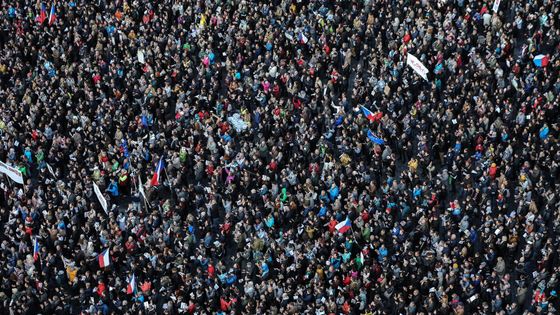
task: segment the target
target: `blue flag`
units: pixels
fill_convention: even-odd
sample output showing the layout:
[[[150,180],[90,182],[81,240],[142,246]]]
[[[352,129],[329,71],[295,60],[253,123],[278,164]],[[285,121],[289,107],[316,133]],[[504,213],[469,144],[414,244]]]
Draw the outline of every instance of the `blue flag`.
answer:
[[[127,141],[126,139],[122,139],[121,146],[123,150],[123,154],[127,159],[129,156]]]
[[[342,115],[340,115],[336,120],[334,126],[337,127],[342,124],[344,120],[344,116]]]
[[[548,126],[544,126],[546,127],[543,127],[540,131],[539,135],[540,139],[546,139],[549,132],[549,130]]]
[[[375,136],[374,135],[371,131],[371,130],[368,129],[368,131],[367,135],[369,139],[373,142],[377,144],[382,145],[385,143],[384,140]]]

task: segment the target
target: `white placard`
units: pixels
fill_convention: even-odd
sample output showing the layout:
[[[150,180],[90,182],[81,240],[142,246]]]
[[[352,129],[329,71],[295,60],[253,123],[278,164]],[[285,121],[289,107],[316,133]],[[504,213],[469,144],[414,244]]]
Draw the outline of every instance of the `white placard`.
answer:
[[[106,214],[107,214],[108,210],[108,206],[107,202],[105,198],[102,194],[97,184],[94,181],[93,185],[94,191],[97,196],[100,203]]]
[[[429,71],[420,61],[420,60],[413,55],[409,53],[407,55],[407,65],[408,65],[417,73],[423,78],[427,81],[428,81],[427,75]]]
[[[494,10],[492,11],[496,13],[498,12],[501,0],[495,0],[493,6],[492,10]]]

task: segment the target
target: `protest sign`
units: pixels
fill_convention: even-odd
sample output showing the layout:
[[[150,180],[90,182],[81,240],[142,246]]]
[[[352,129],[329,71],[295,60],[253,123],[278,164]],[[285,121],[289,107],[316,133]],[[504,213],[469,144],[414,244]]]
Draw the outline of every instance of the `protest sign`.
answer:
[[[105,198],[102,194],[97,184],[95,183],[93,183],[93,185],[94,191],[101,205],[105,212],[106,214],[108,211],[108,206],[107,202]]]
[[[23,176],[21,172],[16,168],[10,166],[2,162],[0,162],[0,172],[5,174],[11,179],[17,183],[20,184],[24,184]]]
[[[407,55],[407,65],[408,65],[417,73],[423,78],[427,81],[428,80],[427,75],[429,71],[420,61],[420,60],[413,55],[409,53]]]

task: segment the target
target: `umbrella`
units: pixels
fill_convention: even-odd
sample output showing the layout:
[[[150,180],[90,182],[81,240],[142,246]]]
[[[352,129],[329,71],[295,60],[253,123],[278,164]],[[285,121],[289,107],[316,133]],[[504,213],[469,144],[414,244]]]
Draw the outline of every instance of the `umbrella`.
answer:
[[[534,64],[538,67],[545,67],[548,65],[549,61],[549,59],[547,55],[543,55],[541,54],[536,56],[535,56],[533,60]]]

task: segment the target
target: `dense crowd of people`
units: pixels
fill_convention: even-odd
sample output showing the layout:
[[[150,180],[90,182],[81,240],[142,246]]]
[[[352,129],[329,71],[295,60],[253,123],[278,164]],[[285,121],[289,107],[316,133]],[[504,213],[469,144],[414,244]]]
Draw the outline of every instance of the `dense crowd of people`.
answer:
[[[2,0],[0,24],[0,161],[19,169],[25,181],[22,186],[4,175],[0,184],[0,314],[555,314],[560,311],[560,168],[559,122],[560,80],[560,2],[552,0],[465,1],[461,0],[385,0],[337,1],[333,0],[211,1],[194,0],[40,1]],[[429,71],[425,79],[406,63],[414,55]]]

